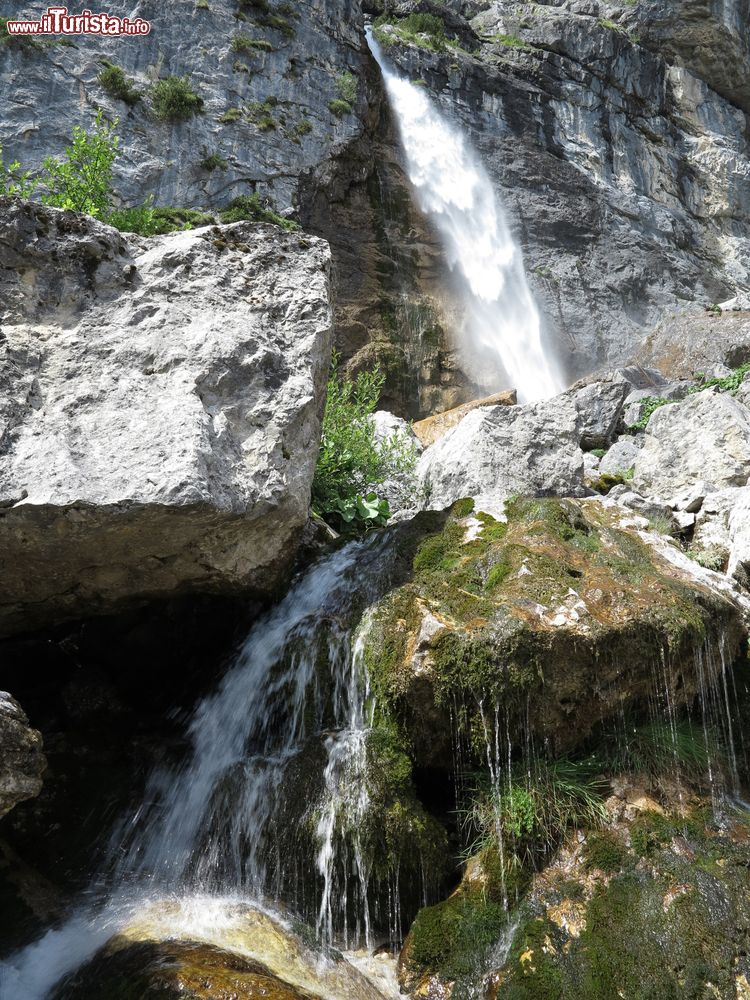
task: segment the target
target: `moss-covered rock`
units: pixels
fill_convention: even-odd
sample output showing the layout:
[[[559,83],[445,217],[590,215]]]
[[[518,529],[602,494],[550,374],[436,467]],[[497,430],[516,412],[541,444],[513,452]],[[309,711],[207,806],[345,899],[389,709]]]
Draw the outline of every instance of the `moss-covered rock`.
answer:
[[[750,900],[747,871],[750,861],[748,817],[739,815],[720,829],[707,819],[705,807],[686,815],[643,813],[619,830],[617,861],[591,880],[584,850],[565,882],[545,874],[543,888],[535,894],[516,935],[505,967],[491,977],[490,997],[495,1000],[603,1000],[618,996],[626,1000],[699,1000],[710,997],[731,1000],[741,997],[750,973]],[[571,883],[586,901],[577,903],[579,920],[571,924],[565,917]],[[640,857],[645,828],[654,835],[647,839],[648,862]],[[631,848],[624,846],[629,836]]]
[[[629,706],[668,695],[673,701],[691,701],[700,684],[695,659],[708,640],[723,636],[725,652],[733,656],[744,631],[738,609],[728,600],[682,577],[615,514],[597,501],[512,499],[506,506],[505,521],[471,510],[471,501],[459,501],[444,524],[428,531],[416,547],[408,582],[391,592],[375,611],[366,649],[367,666],[381,702],[405,722],[418,760],[432,764],[451,760],[451,718],[483,741],[477,705],[501,706],[519,740],[525,729],[543,736],[556,753],[565,752],[589,735],[597,723]]]

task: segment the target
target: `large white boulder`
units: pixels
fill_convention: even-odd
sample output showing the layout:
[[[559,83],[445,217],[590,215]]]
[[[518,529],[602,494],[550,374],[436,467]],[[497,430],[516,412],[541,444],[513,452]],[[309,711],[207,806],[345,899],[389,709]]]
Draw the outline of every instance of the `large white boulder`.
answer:
[[[473,410],[454,428],[423,453],[418,464],[418,475],[429,508],[440,509],[463,497],[475,497],[480,506],[494,505],[513,494],[528,496],[582,496],[586,492],[583,481],[584,459],[580,446],[580,415],[574,400],[567,394],[551,400],[522,406],[494,406]]]
[[[715,489],[744,486],[750,477],[750,411],[729,394],[709,389],[691,396],[679,403],[665,405],[655,411],[646,429],[644,446],[636,458],[633,485],[642,494],[667,499],[681,495],[690,487],[700,482],[712,484]]]
[[[0,628],[0,634],[110,609],[122,603],[185,592],[271,592],[290,563],[308,512],[330,349],[329,251],[325,242],[265,225],[242,223],[147,239],[125,236],[86,217],[13,200],[0,200]]]

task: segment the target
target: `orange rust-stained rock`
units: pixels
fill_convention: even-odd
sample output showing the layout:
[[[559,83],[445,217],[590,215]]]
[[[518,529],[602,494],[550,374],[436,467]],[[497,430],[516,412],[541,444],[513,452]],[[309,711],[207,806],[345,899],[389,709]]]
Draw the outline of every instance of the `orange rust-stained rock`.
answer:
[[[515,389],[511,389],[465,403],[452,409],[434,415],[417,422],[413,426],[413,430],[424,447],[430,446],[454,427],[470,412],[481,407],[501,405],[514,406],[517,402],[517,394]]]

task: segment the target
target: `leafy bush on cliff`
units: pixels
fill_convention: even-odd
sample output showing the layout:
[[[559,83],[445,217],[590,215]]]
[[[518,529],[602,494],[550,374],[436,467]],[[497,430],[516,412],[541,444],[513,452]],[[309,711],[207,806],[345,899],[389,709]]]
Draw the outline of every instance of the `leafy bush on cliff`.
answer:
[[[119,140],[114,131],[118,121],[104,122],[102,111],[96,113],[94,129],[89,133],[79,126],[73,126],[73,142],[66,150],[63,158],[48,157],[43,162],[43,169],[40,179],[41,186],[46,190],[41,199],[44,204],[85,213],[99,219],[105,218],[109,210],[114,162],[116,157]]]
[[[158,120],[176,122],[186,121],[203,110],[204,101],[192,88],[188,77],[168,76],[158,81],[154,86],[152,94],[154,113]]]
[[[106,61],[104,67],[98,75],[99,82],[105,91],[115,98],[123,101],[130,106],[137,104],[141,98],[141,94],[130,79],[126,77],[122,69],[118,66]]]
[[[338,367],[338,356],[334,354],[331,375],[328,383],[321,445],[313,483],[312,498],[313,509],[336,527],[370,527],[385,523],[390,513],[387,504],[377,498],[375,489],[388,479],[412,471],[416,460],[415,450],[395,435],[384,442],[378,440],[371,417],[376,409],[385,378],[379,370],[360,372],[354,380],[342,376]]]

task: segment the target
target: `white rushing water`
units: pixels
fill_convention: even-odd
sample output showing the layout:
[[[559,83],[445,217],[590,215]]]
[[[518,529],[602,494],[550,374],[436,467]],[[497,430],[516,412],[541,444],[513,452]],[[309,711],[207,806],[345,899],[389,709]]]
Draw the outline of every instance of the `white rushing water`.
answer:
[[[516,387],[521,403],[552,397],[565,387],[549,347],[544,344],[540,317],[526,279],[521,251],[513,237],[500,202],[480,158],[461,132],[440,112],[423,87],[413,85],[391,67],[369,30],[369,45],[381,69],[390,102],[399,127],[408,173],[420,209],[429,217],[439,233],[450,266],[457,279],[465,315],[462,347],[468,373],[489,391]]]
[[[304,874],[318,875],[322,895],[315,903],[322,938],[329,943],[336,933],[353,924],[352,945],[369,936],[369,874],[361,858],[348,856],[347,828],[362,821],[368,804],[364,783],[368,691],[360,641],[350,631],[359,611],[374,599],[388,572],[389,541],[382,536],[350,544],[317,563],[292,587],[282,601],[254,626],[216,691],[199,704],[188,727],[192,750],[184,766],[156,771],[147,786],[143,805],[113,835],[107,893],[93,892],[67,922],[0,965],[0,1000],[42,1000],[57,981],[89,959],[109,937],[156,901],[177,897],[185,906],[192,899],[244,899],[263,904],[290,902],[285,887],[305,882]],[[302,858],[289,848],[297,836],[289,826],[290,789],[297,810],[318,807],[314,774],[307,786],[292,769],[314,763],[322,797],[317,825],[317,856]],[[299,906],[307,901],[292,898],[292,905]],[[307,794],[300,804],[300,788]]]

